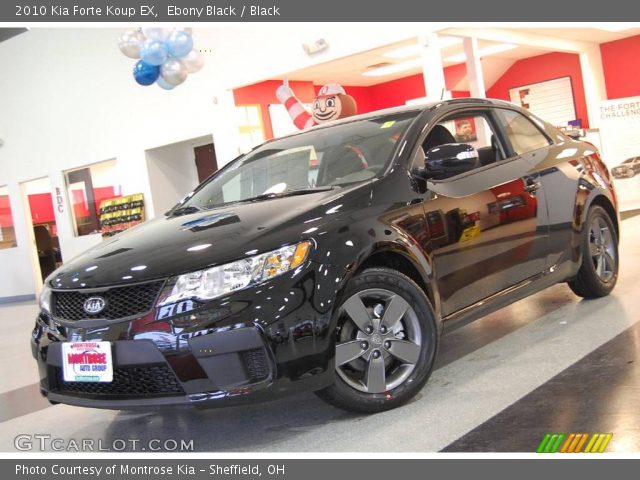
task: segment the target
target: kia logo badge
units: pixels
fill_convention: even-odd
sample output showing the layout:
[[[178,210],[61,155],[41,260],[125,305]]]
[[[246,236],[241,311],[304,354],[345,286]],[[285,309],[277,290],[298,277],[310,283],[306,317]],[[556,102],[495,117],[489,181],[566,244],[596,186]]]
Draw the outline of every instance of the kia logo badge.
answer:
[[[91,297],[86,299],[83,305],[84,311],[89,314],[97,314],[103,311],[106,306],[106,300],[101,297]]]

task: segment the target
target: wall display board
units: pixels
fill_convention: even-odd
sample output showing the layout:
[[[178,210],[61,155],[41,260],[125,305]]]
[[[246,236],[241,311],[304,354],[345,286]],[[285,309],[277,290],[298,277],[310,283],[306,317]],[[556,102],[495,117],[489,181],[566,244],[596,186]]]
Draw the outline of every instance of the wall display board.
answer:
[[[101,232],[103,237],[109,237],[143,222],[144,220],[144,201],[142,193],[140,193],[104,200],[100,204],[100,218]]]
[[[576,120],[576,113],[570,76],[556,79],[527,85],[510,89],[510,98],[511,102],[529,110],[534,114],[555,126],[565,126],[571,121]]]
[[[602,148],[602,157],[614,178],[619,201],[619,207],[621,211],[627,210],[640,209],[640,96],[605,101],[600,104],[600,133]]]

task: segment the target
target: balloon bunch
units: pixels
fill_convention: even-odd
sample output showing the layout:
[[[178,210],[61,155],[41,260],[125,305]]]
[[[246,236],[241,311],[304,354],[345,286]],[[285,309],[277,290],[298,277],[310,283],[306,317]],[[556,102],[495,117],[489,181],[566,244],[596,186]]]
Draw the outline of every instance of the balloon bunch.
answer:
[[[133,75],[136,82],[141,85],[146,86],[156,83],[161,89],[171,90],[185,81],[189,73],[194,73],[200,70],[204,64],[204,60],[200,52],[193,48],[192,32],[190,28],[175,29],[163,28],[144,28],[133,30],[129,30],[122,34],[117,45],[123,54],[130,58],[140,59],[134,66]]]

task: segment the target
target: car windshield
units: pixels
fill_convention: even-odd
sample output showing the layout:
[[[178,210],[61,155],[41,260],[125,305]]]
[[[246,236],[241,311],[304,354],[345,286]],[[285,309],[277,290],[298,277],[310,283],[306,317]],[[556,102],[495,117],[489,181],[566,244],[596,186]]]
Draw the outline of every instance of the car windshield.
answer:
[[[279,196],[302,194],[371,179],[384,171],[392,156],[397,143],[420,111],[416,110],[363,119],[312,130],[264,144],[234,162],[214,176],[174,210],[186,212],[211,208],[227,203],[257,199],[266,199]]]

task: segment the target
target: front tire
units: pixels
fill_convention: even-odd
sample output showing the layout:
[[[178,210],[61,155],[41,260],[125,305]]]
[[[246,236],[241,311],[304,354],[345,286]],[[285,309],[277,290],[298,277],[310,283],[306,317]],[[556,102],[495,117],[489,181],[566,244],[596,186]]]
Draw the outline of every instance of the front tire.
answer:
[[[618,276],[618,265],[619,261],[618,250],[618,240],[612,220],[607,212],[601,206],[592,206],[588,213],[582,238],[582,262],[577,276],[568,282],[569,287],[576,295],[586,298],[599,298],[607,295],[614,289]]]
[[[344,293],[344,300],[337,310],[336,349],[335,367],[336,371],[334,384],[316,393],[321,399],[342,409],[363,413],[373,413],[388,410],[406,403],[424,386],[432,371],[437,347],[438,337],[434,314],[424,291],[408,277],[397,271],[385,268],[372,268],[359,273],[349,283]]]

